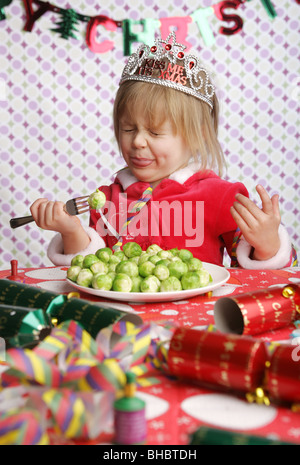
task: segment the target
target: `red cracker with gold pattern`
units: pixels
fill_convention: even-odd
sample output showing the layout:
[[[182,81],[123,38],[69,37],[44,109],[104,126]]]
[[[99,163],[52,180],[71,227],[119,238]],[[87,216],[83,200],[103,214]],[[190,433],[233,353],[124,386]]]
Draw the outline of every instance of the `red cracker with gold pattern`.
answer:
[[[232,390],[242,392],[250,392],[262,385],[265,371],[265,364],[267,360],[267,353],[266,348],[263,342],[247,337],[243,337],[231,334],[224,334],[217,332],[204,331],[182,328],[177,328],[171,340],[168,355],[168,364],[170,373],[184,379],[189,379],[209,387],[217,387],[227,390]]]
[[[284,287],[275,287],[247,293],[230,298],[224,297],[216,301],[214,308],[214,316],[216,328],[222,332],[249,335],[253,335],[260,334],[288,326],[299,317],[300,305],[300,285],[290,284]]]
[[[289,403],[300,403],[300,345],[293,345],[283,344],[276,347],[271,357],[269,366],[266,372],[266,376],[265,389],[271,399],[277,401],[285,401]]]

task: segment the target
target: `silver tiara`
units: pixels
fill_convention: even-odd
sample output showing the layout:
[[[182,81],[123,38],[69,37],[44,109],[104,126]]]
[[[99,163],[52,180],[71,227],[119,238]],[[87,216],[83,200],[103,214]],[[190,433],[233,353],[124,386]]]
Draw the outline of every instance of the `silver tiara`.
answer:
[[[121,76],[120,84],[126,81],[132,80],[152,83],[172,88],[184,92],[204,101],[213,109],[213,98],[215,90],[207,71],[202,65],[199,59],[193,55],[185,55],[184,51],[187,47],[182,44],[177,43],[175,32],[171,32],[166,40],[158,39],[155,40],[155,45],[150,46],[143,44],[130,56]]]

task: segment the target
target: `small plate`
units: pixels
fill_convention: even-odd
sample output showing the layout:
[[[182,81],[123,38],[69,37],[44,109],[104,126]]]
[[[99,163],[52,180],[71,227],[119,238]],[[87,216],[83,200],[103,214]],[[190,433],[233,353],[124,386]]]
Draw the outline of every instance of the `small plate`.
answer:
[[[203,266],[210,274],[212,278],[212,282],[207,286],[193,289],[170,292],[158,292],[154,293],[134,292],[129,292],[107,291],[81,286],[68,279],[66,280],[74,287],[83,292],[94,295],[99,297],[126,302],[161,302],[182,300],[206,293],[215,289],[226,283],[230,276],[230,274],[226,268],[212,264],[203,262]]]

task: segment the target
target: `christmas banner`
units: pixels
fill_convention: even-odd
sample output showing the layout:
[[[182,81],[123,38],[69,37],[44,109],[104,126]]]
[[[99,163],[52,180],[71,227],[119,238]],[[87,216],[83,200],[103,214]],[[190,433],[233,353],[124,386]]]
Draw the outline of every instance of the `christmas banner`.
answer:
[[[187,39],[189,24],[193,22],[197,24],[200,36],[207,47],[215,43],[215,36],[210,24],[210,17],[216,16],[220,22],[220,26],[217,32],[224,35],[232,35],[241,31],[243,27],[243,18],[235,12],[246,3],[254,0],[239,0],[221,1],[208,7],[200,7],[186,16],[182,16],[158,18],[148,18],[136,20],[125,18],[121,20],[116,20],[105,15],[89,16],[70,8],[61,8],[51,3],[38,0],[23,0],[26,16],[24,30],[30,32],[34,29],[36,22],[44,15],[49,12],[53,13],[58,17],[51,30],[65,39],[79,39],[79,23],[86,23],[85,41],[91,51],[98,54],[107,52],[115,48],[114,41],[106,39],[101,41],[97,36],[101,34],[101,29],[116,33],[122,33],[123,39],[123,52],[125,56],[133,54],[132,45],[137,42],[141,42],[150,44],[154,42],[156,33],[160,34],[162,38],[167,37],[175,28],[178,41],[186,46],[188,52],[191,46]],[[257,0],[257,8],[261,9],[263,15],[266,11],[271,20],[277,16],[276,9],[270,0]],[[6,20],[5,9],[13,0],[0,0],[0,20]]]

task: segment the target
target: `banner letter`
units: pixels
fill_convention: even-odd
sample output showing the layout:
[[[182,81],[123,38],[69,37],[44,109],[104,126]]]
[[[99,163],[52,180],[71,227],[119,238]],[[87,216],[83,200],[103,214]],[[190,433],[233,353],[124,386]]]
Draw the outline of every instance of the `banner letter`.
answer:
[[[123,31],[123,50],[124,56],[129,56],[133,53],[131,47],[134,42],[140,42],[148,44],[153,44],[155,39],[155,28],[160,26],[159,20],[152,19],[134,20],[126,19],[122,21]],[[139,32],[133,32],[133,25],[141,25],[143,28],[143,30]]]
[[[204,41],[205,45],[210,46],[214,44],[215,40],[213,33],[207,20],[207,17],[213,15],[214,11],[212,7],[208,7],[206,8],[201,8],[197,10],[193,13],[191,14],[191,18],[197,23],[200,33]]]
[[[186,46],[186,52],[191,48],[191,43],[187,42],[186,40],[188,29],[188,24],[193,21],[191,17],[187,16],[188,17],[182,17],[162,18],[160,19],[161,27],[161,38],[167,38],[171,31],[170,30],[171,26],[175,26],[176,38],[177,42]]]
[[[103,25],[106,30],[114,32],[117,28],[117,22],[111,19],[106,16],[98,16],[90,19],[87,27],[86,36],[86,42],[91,51],[95,53],[104,53],[114,48],[114,42],[109,40],[105,40],[101,42],[96,42],[97,28],[98,25]]]

